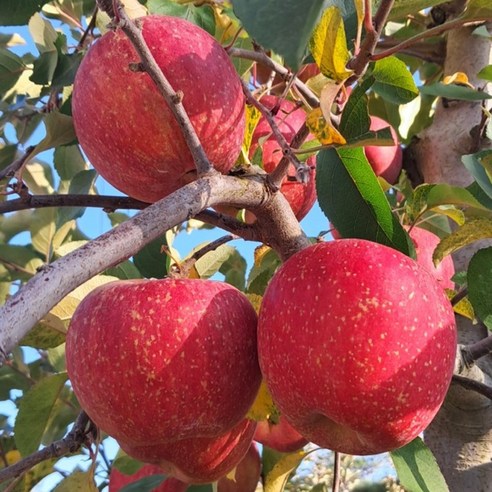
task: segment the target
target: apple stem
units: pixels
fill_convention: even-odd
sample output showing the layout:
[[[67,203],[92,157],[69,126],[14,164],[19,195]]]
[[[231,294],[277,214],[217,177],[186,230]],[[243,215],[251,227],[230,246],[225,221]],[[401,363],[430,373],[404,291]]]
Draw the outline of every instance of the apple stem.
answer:
[[[134,47],[141,60],[139,67],[147,73],[151,78],[168,105],[180,127],[187,145],[192,156],[199,176],[216,173],[208,158],[186,111],[182,103],[183,95],[182,90],[175,91],[166,77],[156,62],[147,45],[143,36],[142,31],[135,22],[130,19],[126,13],[123,6],[119,0],[113,0],[116,6],[115,17],[117,24],[126,35]]]
[[[77,418],[71,431],[63,438],[54,442],[40,450],[22,459],[16,463],[0,470],[0,483],[10,479],[19,477],[41,462],[51,459],[65,456],[76,452],[85,444],[89,445],[94,439],[97,429],[85,412],[82,411]]]

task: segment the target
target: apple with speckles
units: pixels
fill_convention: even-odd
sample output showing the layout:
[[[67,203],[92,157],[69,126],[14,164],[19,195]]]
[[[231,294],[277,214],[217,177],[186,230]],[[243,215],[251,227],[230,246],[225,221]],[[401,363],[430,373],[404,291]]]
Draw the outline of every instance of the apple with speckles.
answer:
[[[125,34],[118,29],[106,33],[89,50],[76,73],[72,101],[73,119],[78,140],[93,166],[108,182],[127,195],[145,202],[153,203],[197,178],[195,165],[180,128],[166,102],[147,73],[131,69],[140,59]],[[174,17],[152,15],[137,20],[150,51],[174,90],[183,93],[182,103],[210,161],[217,170],[225,174],[232,168],[239,154],[243,138],[245,122],[244,113],[245,102],[240,80],[227,54],[220,44],[205,31],[186,20]]]
[[[82,407],[93,421],[105,432],[116,439],[131,456],[134,450],[165,448],[184,440],[203,439],[226,439],[225,433],[232,432],[229,443],[248,433],[253,437],[254,429],[241,423],[255,398],[261,379],[257,356],[256,341],[257,316],[247,297],[229,284],[207,280],[166,278],[162,280],[134,280],[111,282],[92,291],[80,304],[73,315],[67,335],[66,350],[67,370],[75,393]],[[188,477],[198,481],[204,477]]]
[[[355,239],[344,239],[313,245],[295,254],[276,272],[267,288],[260,309],[258,331],[258,351],[263,375],[274,400],[280,411],[295,428],[308,440],[323,447],[349,454],[363,455],[380,453],[401,447],[415,438],[427,427],[442,404],[452,377],[456,350],[456,327],[452,308],[441,286],[428,271],[412,259],[389,247],[368,241]]]
[[[260,477],[261,467],[261,462],[258,450],[255,443],[251,443],[247,452],[243,459],[237,465],[234,473],[234,477],[224,476],[218,480],[217,488],[218,492],[255,492]],[[148,464],[139,469],[136,473],[130,475],[126,475],[116,469],[111,470],[109,485],[109,492],[118,492],[125,486],[147,476],[165,474],[165,470],[158,466]],[[184,492],[189,488],[189,483],[184,482],[173,477],[169,477],[151,492]]]
[[[374,116],[370,116],[370,130],[375,131],[390,127],[391,134],[395,145],[385,146],[365,146],[364,150],[367,160],[375,172],[376,176],[380,176],[385,179],[388,183],[392,184],[396,183],[401,172],[403,159],[403,153],[399,143],[397,134],[395,130],[388,122],[381,118]]]
[[[259,422],[254,436],[254,440],[279,452],[287,452],[287,453],[296,451],[308,444],[308,441],[291,426],[284,416],[281,415],[276,422],[269,419]]]

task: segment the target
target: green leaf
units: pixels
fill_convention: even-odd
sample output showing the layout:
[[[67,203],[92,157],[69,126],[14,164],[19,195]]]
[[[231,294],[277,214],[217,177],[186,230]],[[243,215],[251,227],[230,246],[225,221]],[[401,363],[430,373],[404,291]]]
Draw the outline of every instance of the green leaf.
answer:
[[[33,386],[23,397],[19,405],[19,411],[16,418],[14,432],[16,444],[23,457],[24,457],[36,451],[41,443],[43,435],[50,420],[54,406],[67,380],[67,373],[61,373],[44,378]]]
[[[409,14],[414,14],[419,11],[425,9],[432,7],[439,4],[443,3],[442,0],[395,0],[394,5],[390,13],[389,17],[391,20],[396,19],[401,19],[405,17]],[[375,2],[373,1],[374,7],[379,6],[382,0],[378,0]]]
[[[73,143],[77,137],[73,126],[72,117],[57,111],[52,111],[43,119],[46,129],[46,136],[38,143],[33,151],[32,155],[35,155],[43,151],[59,146]]]
[[[54,166],[61,180],[67,181],[72,179],[78,173],[87,169],[87,165],[78,145],[66,145],[57,147],[54,152]]]
[[[46,262],[50,261],[53,251],[53,241],[56,231],[56,220],[57,210],[54,208],[47,208],[43,209],[38,209],[33,212],[33,224],[31,228],[31,239],[34,249],[43,255]]]
[[[194,266],[201,278],[208,278],[218,272],[221,267],[234,253],[236,249],[226,244],[224,244],[213,251],[209,252],[198,260],[196,262]],[[202,244],[193,249],[191,254],[206,245]]]
[[[487,164],[486,160],[492,157],[492,150],[488,150],[473,154],[462,156],[462,162],[466,168],[475,179],[478,184],[487,195],[492,198],[492,182],[489,173],[484,165]]]
[[[117,454],[116,458],[113,462],[112,466],[121,472],[126,475],[132,475],[136,473],[144,464],[140,461],[136,460],[127,455],[120,449]]]
[[[167,247],[167,242],[165,236],[161,236],[147,245],[134,256],[133,259],[135,265],[143,276],[147,278],[163,278],[167,275],[168,269],[168,261],[169,259],[165,252],[161,249]]]
[[[57,65],[52,77],[52,85],[61,87],[66,86],[70,86],[73,84],[76,72],[82,60],[83,53],[77,52],[72,54],[66,54],[58,53]]]
[[[468,289],[468,297],[472,305],[476,316],[486,325],[489,330],[492,330],[492,298],[490,295],[490,287],[492,284],[492,247],[488,247],[480,250],[472,257],[469,263],[467,275]]]
[[[486,19],[492,17],[492,6],[489,0],[470,0],[464,13],[461,17],[462,18],[470,20],[473,19]]]
[[[466,86],[462,86],[454,84],[444,84],[439,82],[429,85],[421,86],[419,91],[423,94],[450,99],[468,101],[480,101],[492,98],[492,96],[483,91],[478,91]]]
[[[408,255],[413,255],[413,248],[408,236],[393,213],[386,197],[380,185],[361,148],[348,149],[344,148],[323,150],[318,155],[317,162],[316,183],[319,205],[342,237],[354,237],[373,241],[390,246]]]
[[[0,146],[0,170],[2,170],[9,165],[14,161],[17,154],[17,149],[18,147],[15,143],[10,145]],[[0,80],[1,78],[1,69],[0,67]],[[1,94],[1,87],[0,92]]]
[[[347,47],[343,19],[340,11],[335,5],[325,10],[320,21],[313,32],[310,43],[310,50],[316,63],[320,68],[322,74],[329,78],[340,82],[347,79],[351,75],[352,71],[347,69],[346,66],[350,58],[350,54]]]
[[[0,400],[6,400],[10,399],[10,390],[17,389],[23,391],[27,391],[31,385],[29,378],[13,368],[8,366],[4,366],[0,368]]]
[[[372,74],[376,82],[373,87],[375,92],[388,101],[398,105],[407,103],[411,101],[419,95],[419,91],[411,74],[405,63],[394,56],[390,56],[376,62]]]
[[[265,253],[259,255],[255,253],[255,262],[249,274],[247,286],[247,292],[250,294],[256,294],[262,296],[270,280],[274,273],[281,264],[281,261],[277,253],[272,249],[269,248]]]
[[[413,492],[445,492],[449,490],[444,478],[432,453],[420,438],[416,438],[410,443],[405,446],[390,453],[392,459],[397,472],[400,483],[404,488]]]
[[[353,90],[346,104],[342,114],[339,129],[343,136],[348,140],[359,136],[369,131],[370,125],[370,120],[367,105],[368,98],[367,97],[366,92],[371,88],[375,81],[374,77],[367,77],[364,81],[356,86]]]
[[[478,74],[477,73],[478,78],[492,82],[492,65],[489,65],[480,70]]]
[[[58,59],[58,54],[56,50],[52,51],[48,51],[41,53],[39,57],[34,61],[33,66],[33,72],[29,79],[36,84],[41,85],[49,85],[51,82],[57,65]]]
[[[165,475],[157,474],[159,475],[154,475],[145,477],[129,484],[120,489],[120,492],[150,492],[160,485],[165,479]]]
[[[234,286],[239,290],[243,291],[245,288],[245,279],[247,267],[247,262],[235,247],[233,252],[225,262],[220,266],[219,272],[225,276],[224,281]]]
[[[19,345],[24,346],[28,346],[43,350],[56,347],[64,343],[65,342],[67,327],[63,320],[52,313],[48,313],[43,319],[38,322],[32,330],[20,341]]]
[[[36,253],[31,249],[29,247],[17,245],[2,244],[0,248],[0,263],[7,263],[13,266],[14,268],[17,267],[18,273],[24,273],[20,278],[27,279],[36,273],[37,268],[41,266],[43,262]]]
[[[90,471],[86,472],[76,471],[61,481],[53,490],[53,492],[98,492],[99,490],[95,483],[93,473]]]
[[[434,251],[433,256],[434,263],[437,264],[446,256],[461,248],[479,240],[492,238],[492,219],[480,217],[468,221],[462,226],[443,239],[441,241]]]
[[[9,50],[2,47],[0,47],[0,95],[4,95],[8,90],[14,87],[19,78],[26,68],[21,58],[16,55]]]
[[[210,6],[206,5],[198,7],[192,4],[181,5],[172,0],[148,0],[147,7],[149,9],[149,13],[153,14],[166,15],[183,18],[205,30],[213,36],[215,33],[215,19],[213,10]]]
[[[103,274],[112,276],[122,280],[141,278],[142,276],[140,272],[133,262],[128,260],[117,265],[106,270]]]
[[[235,13],[250,36],[267,49],[271,49],[285,58],[286,63],[294,70],[298,69],[306,53],[306,49],[313,30],[319,19],[323,8],[338,2],[327,2],[323,0],[313,0],[309,2],[300,2],[296,0],[234,0],[233,7]]]
[[[3,0],[0,3],[0,25],[5,26],[22,25],[26,24],[33,14],[40,11],[42,6],[48,2],[48,0]]]
[[[290,474],[296,469],[304,458],[308,453],[305,451],[297,451],[297,452],[286,454],[276,463],[266,477],[264,489],[264,492],[282,492]]]

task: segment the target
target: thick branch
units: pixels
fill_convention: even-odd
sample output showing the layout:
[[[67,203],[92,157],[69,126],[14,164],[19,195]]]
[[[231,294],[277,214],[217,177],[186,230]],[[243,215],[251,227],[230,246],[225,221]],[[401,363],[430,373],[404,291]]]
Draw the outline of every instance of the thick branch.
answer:
[[[53,442],[48,446],[32,454],[12,465],[0,470],[0,483],[20,476],[38,464],[49,459],[62,457],[77,452],[82,446],[89,441],[90,435],[93,431],[92,424],[85,412],[81,412],[76,420],[73,428],[63,439]]]
[[[452,380],[454,382],[469,390],[474,391],[486,397],[492,401],[492,387],[485,384],[469,378],[457,375],[453,375]]]
[[[133,255],[168,229],[196,215],[206,208],[223,203],[227,203],[240,208],[251,208],[258,217],[257,229],[260,240],[274,248],[284,260],[309,244],[286,200],[280,192],[270,196],[261,176],[252,176],[248,180],[213,173],[187,185],[161,200],[149,206],[134,217],[96,239],[45,267],[28,282],[0,308],[0,356],[3,360],[33,326],[56,304],[75,288],[99,273]]]
[[[475,363],[479,359],[488,355],[492,353],[492,336],[489,336],[469,345],[460,346],[461,354],[464,363],[468,368]]]

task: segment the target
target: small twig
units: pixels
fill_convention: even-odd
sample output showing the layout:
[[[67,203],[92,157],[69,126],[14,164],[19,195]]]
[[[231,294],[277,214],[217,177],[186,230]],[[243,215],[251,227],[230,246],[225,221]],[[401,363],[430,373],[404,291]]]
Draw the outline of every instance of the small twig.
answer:
[[[262,52],[258,52],[254,51],[237,48],[231,48],[227,50],[230,56],[251,60],[266,66],[280,75],[284,81],[288,81],[291,76],[291,72],[286,68],[280,64],[272,60],[269,56]],[[309,104],[313,107],[319,107],[319,98],[311,91],[307,85],[297,78],[294,79],[294,84]]]
[[[340,476],[341,466],[341,456],[339,452],[335,451],[334,454],[333,475],[333,477],[332,492],[339,492],[340,486],[340,480],[341,474]]]
[[[299,161],[299,160],[292,150],[290,145],[285,138],[279,128],[270,110],[263,105],[260,101],[256,100],[249,90],[246,83],[243,80],[243,89],[248,103],[255,106],[260,111],[262,115],[268,122],[271,128],[273,134],[281,148],[283,156],[287,162],[287,163],[281,166],[279,164],[270,174],[268,179],[269,183],[273,189],[278,190],[284,178],[287,174],[289,162],[293,164],[297,171],[302,174],[308,172],[306,164]]]
[[[366,35],[360,49],[358,54],[349,62],[348,67],[354,71],[354,75],[350,79],[356,80],[362,76],[371,60],[389,14],[394,4],[394,0],[382,0],[380,5],[370,24],[369,31],[366,25]]]
[[[460,347],[462,359],[466,367],[470,367],[479,359],[492,353],[492,336],[488,336],[472,344],[466,345]]]
[[[21,476],[36,465],[47,460],[64,456],[75,453],[85,444],[90,440],[89,435],[93,433],[93,425],[86,413],[82,411],[76,419],[73,429],[63,438],[52,443],[48,446],[32,454],[12,465],[0,470],[0,483],[5,481],[11,479]]]
[[[463,299],[468,295],[468,289],[469,288],[465,287],[460,290],[452,297],[450,301],[453,307],[454,306],[455,306]]]
[[[24,166],[31,156],[32,153],[36,146],[31,146],[26,149],[24,154],[9,165],[7,167],[0,171],[0,180],[9,177],[9,178],[14,177],[16,173],[18,173],[20,169]]]
[[[449,30],[465,27],[476,26],[492,19],[487,17],[488,18],[472,19],[474,20],[458,18],[420,33],[392,47],[371,56],[369,61],[376,61],[400,52],[409,47],[418,43],[427,38],[437,36]]]
[[[93,11],[91,19],[80,40],[77,45],[75,51],[79,51],[83,49],[85,45],[85,42],[88,36],[92,32],[96,25],[97,16],[98,12],[98,7],[96,6]]]
[[[471,379],[466,377],[457,375],[452,375],[452,381],[456,383],[469,390],[474,391],[486,397],[492,401],[492,388],[485,384]]]
[[[444,40],[431,44],[422,42],[416,43],[412,46],[405,47],[399,49],[399,54],[403,54],[417,58],[432,63],[442,66],[445,59],[446,45]],[[379,41],[376,48],[376,52],[375,56],[384,51],[400,45],[400,40],[391,37],[387,37],[384,39]]]
[[[128,17],[120,1],[116,1],[117,9],[117,13],[119,18],[118,25],[130,40],[141,60],[141,68],[152,78],[160,93],[164,98],[179,125],[187,145],[193,158],[199,176],[213,172],[213,168],[204,150],[187,113],[182,103],[183,93],[180,91],[175,91],[162,71],[156,62],[145,41],[141,30],[134,21]]]

